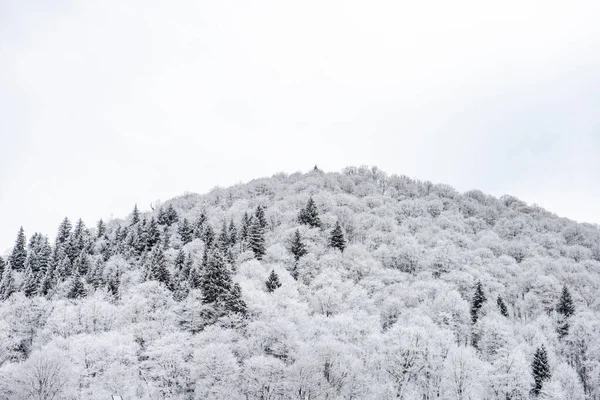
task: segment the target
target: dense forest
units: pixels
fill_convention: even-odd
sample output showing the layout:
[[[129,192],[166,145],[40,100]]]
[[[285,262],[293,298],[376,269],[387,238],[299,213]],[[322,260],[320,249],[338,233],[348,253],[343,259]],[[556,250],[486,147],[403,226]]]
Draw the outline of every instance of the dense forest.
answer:
[[[597,225],[576,223],[508,195],[498,198],[473,190],[461,194],[451,187],[385,173],[375,167],[348,167],[339,173],[325,173],[316,167],[309,173],[280,174],[227,188],[216,188],[204,195],[189,194],[155,205],[145,211],[135,206],[128,218],[102,221],[89,228],[81,220],[66,218],[60,223],[55,237],[19,230],[13,248],[0,259],[0,399],[108,399],[117,394],[125,399],[432,399],[481,400],[555,399],[559,400],[600,399],[600,229]]]

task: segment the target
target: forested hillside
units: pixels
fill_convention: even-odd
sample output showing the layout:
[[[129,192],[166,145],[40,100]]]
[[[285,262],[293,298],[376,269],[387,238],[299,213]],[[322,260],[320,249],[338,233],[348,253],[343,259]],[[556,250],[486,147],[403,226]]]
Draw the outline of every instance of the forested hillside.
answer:
[[[316,168],[309,173],[281,174],[201,195],[188,194],[143,210],[136,206],[126,219],[100,222],[89,228],[80,220],[64,218],[55,235],[19,231],[13,249],[0,260],[0,399],[107,399],[113,394],[133,399],[498,399],[600,399],[600,229],[596,225],[576,223],[510,196],[496,198],[475,190],[461,194],[449,186],[386,174],[376,168],[350,167],[339,173],[324,173]]]

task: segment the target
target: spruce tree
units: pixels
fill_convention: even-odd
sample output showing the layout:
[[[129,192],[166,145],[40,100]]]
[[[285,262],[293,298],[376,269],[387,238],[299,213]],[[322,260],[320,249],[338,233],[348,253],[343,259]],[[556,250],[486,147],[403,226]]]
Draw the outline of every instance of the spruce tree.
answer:
[[[136,203],[132,212],[131,221],[131,225],[133,225],[137,224],[140,220],[140,213],[138,209],[137,205]]]
[[[103,238],[106,234],[106,226],[103,220],[104,219],[100,219],[97,224],[97,228],[96,237],[100,239],[101,238]]]
[[[184,267],[186,261],[186,257],[185,253],[183,249],[180,249],[176,256],[174,261],[175,271],[181,271]]]
[[[179,221],[179,217],[177,213],[172,204],[170,204],[167,209],[166,214],[167,219],[167,223],[169,226]]]
[[[161,234],[159,228],[158,223],[154,217],[151,217],[150,221],[146,228],[146,249],[152,249],[155,245],[159,243],[161,238]]]
[[[184,245],[189,243],[192,241],[193,237],[193,230],[187,218],[184,218],[180,223],[178,230],[181,240]]]
[[[104,270],[105,266],[104,261],[100,258],[98,258],[95,263],[91,273],[89,276],[89,283],[96,289],[104,285]]]
[[[299,212],[298,219],[299,223],[311,226],[309,227],[317,228],[321,226],[321,223],[316,205],[312,197],[310,197],[307,203],[306,207]]]
[[[5,269],[0,282],[0,300],[4,300],[8,299],[11,295],[17,291],[14,275],[13,269],[9,264]]]
[[[247,306],[243,299],[242,300],[241,288],[239,284],[235,283],[228,292],[224,293],[224,296],[222,300],[222,303],[226,311],[244,316],[247,314]]]
[[[85,297],[87,293],[86,292],[84,284],[82,279],[80,275],[76,273],[72,277],[67,296],[70,299],[77,299]]]
[[[66,217],[65,217],[59,226],[56,241],[55,247],[59,245],[60,244],[65,244],[68,242],[71,235],[71,231],[72,227],[70,220]]]
[[[260,205],[258,205],[255,211],[255,213],[254,218],[259,222],[260,226],[263,231],[267,228],[267,220],[266,220],[264,208]]]
[[[205,248],[208,250],[213,248],[216,244],[215,235],[214,231],[211,225],[207,224],[206,225],[203,233],[202,240],[203,240],[205,244]]]
[[[330,235],[329,240],[329,246],[335,248],[343,252],[346,246],[346,241],[341,227],[338,220],[335,226]]]
[[[476,288],[471,304],[471,313],[472,323],[475,325],[479,317],[479,311],[483,305],[483,303],[487,300],[483,291],[482,287],[481,282],[477,282]]]
[[[225,254],[229,248],[230,244],[230,239],[227,225],[225,221],[225,219],[222,224],[221,232],[220,233],[218,239],[218,244],[219,248],[223,254]]]
[[[276,271],[272,270],[265,284],[268,292],[270,293],[272,292],[281,286],[278,276],[275,272]]]
[[[14,271],[20,271],[24,270],[26,261],[27,260],[26,239],[23,227],[21,227],[18,233],[16,241],[9,260],[11,267]]]
[[[240,239],[242,243],[247,243],[250,228],[252,220],[252,217],[246,212],[245,212],[242,218],[241,224]]]
[[[0,256],[0,280],[3,274],[6,267],[6,264],[2,256]]]
[[[264,235],[264,231],[258,219],[259,218],[253,218],[252,223],[249,230],[248,239],[248,243],[249,247],[253,252],[256,259],[261,260],[266,253]]]
[[[90,268],[90,263],[87,255],[85,251],[81,251],[81,252],[77,257],[73,263],[73,269],[78,275],[83,276],[87,275]]]
[[[196,219],[194,223],[193,230],[193,234],[194,238],[202,238],[204,234],[204,230],[205,226],[207,219],[204,209]]]
[[[26,297],[31,297],[37,294],[38,287],[38,283],[35,275],[29,266],[25,272],[22,285],[22,290]]]
[[[294,256],[295,261],[298,262],[301,257],[307,254],[306,245],[302,242],[302,238],[298,229],[297,228],[292,237],[290,244],[290,251]]]
[[[230,245],[234,247],[237,242],[238,237],[237,236],[237,229],[233,220],[234,219],[231,219],[229,225],[228,232]]]
[[[534,386],[532,391],[535,396],[539,395],[544,383],[549,380],[551,376],[545,347],[543,345],[536,350],[532,364],[532,372],[534,380]]]
[[[200,284],[203,296],[203,301],[205,304],[214,303],[221,299],[225,298],[227,293],[232,289],[232,282],[228,267],[225,262],[224,257],[218,249],[213,249],[208,252],[204,273],[202,275]]]
[[[497,301],[497,305],[500,312],[502,316],[508,318],[508,310],[506,305],[501,296],[498,296]]]
[[[558,322],[558,326],[557,331],[560,338],[564,337],[568,334],[569,328],[569,324],[568,320],[575,312],[575,308],[572,299],[571,295],[566,285],[564,285],[560,299],[556,309],[558,311],[560,318]]]
[[[120,275],[117,270],[117,273],[113,273],[108,276],[107,281],[107,289],[110,294],[116,299],[120,298],[119,297],[121,280],[120,282]]]
[[[163,225],[167,225],[168,223],[167,214],[164,208],[160,206],[157,215],[157,220],[158,224]]]
[[[167,266],[167,262],[165,258],[164,253],[160,245],[154,248],[149,256],[148,278],[152,280],[156,280],[166,285],[167,288],[171,288],[171,277]]]

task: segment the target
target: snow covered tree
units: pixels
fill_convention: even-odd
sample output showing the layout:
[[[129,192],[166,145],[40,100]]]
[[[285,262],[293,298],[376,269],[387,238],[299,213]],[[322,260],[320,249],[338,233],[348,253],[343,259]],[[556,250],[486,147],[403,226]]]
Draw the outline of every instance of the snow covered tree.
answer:
[[[104,219],[100,219],[97,224],[96,229],[97,227],[96,237],[99,238],[103,238],[106,234],[106,225],[103,220]]]
[[[178,233],[180,236],[181,240],[184,245],[191,242],[193,238],[193,230],[187,218],[184,218],[180,223],[178,229]]]
[[[298,228],[294,233],[290,242],[290,251],[294,256],[295,261],[298,262],[302,256],[306,255],[307,253],[306,245],[302,242],[302,238]]]
[[[70,299],[77,299],[85,297],[87,294],[85,288],[84,283],[81,277],[78,273],[75,273],[71,279],[67,296]]]
[[[536,349],[532,364],[532,373],[534,380],[534,386],[532,391],[535,396],[539,395],[545,382],[550,379],[551,375],[550,373],[550,369],[547,357],[547,353],[544,345]]]
[[[575,308],[572,300],[571,295],[566,285],[563,285],[562,293],[559,301],[556,308],[559,314],[560,318],[559,317],[557,332],[561,338],[565,337],[568,333],[569,329],[569,319],[575,312]]]
[[[10,256],[9,261],[12,269],[16,271],[22,271],[25,267],[25,263],[27,259],[26,240],[24,230],[22,226],[18,233],[15,245]]]
[[[234,247],[237,242],[238,238],[237,229],[233,219],[231,219],[229,225],[228,232],[230,245]]]
[[[164,284],[167,288],[171,288],[171,276],[167,266],[167,262],[163,250],[160,246],[155,246],[149,256],[147,271],[147,280],[155,280]]]
[[[8,299],[11,295],[17,291],[14,275],[12,268],[9,264],[5,269],[0,282],[0,300],[4,300]]]
[[[37,294],[38,286],[38,281],[36,276],[31,269],[28,267],[25,272],[23,279],[22,288],[23,293],[28,297],[31,297]]]
[[[151,217],[150,221],[146,227],[146,248],[147,250],[151,249],[159,243],[161,239],[161,233],[159,228],[158,223],[154,217]]]
[[[0,258],[0,280],[3,274],[6,267],[6,264],[1,255]]]
[[[240,239],[243,244],[247,242],[251,224],[252,220],[252,217],[246,212],[244,212],[241,223]]]
[[[333,229],[330,234],[329,241],[329,246],[335,248],[343,252],[346,246],[346,241],[341,227],[338,221]]]
[[[276,274],[274,270],[272,270],[265,284],[268,292],[270,292],[270,293],[274,291],[281,286],[278,275]]]
[[[476,283],[476,288],[471,303],[471,319],[473,324],[477,323],[479,316],[479,312],[485,301],[487,300],[483,290],[481,282]]]
[[[65,217],[59,226],[55,246],[57,246],[61,244],[65,244],[68,242],[71,235],[72,225],[70,221],[67,217]]]
[[[207,257],[207,261],[204,272],[201,278],[201,287],[203,295],[203,301],[205,304],[214,303],[223,298],[232,289],[232,282],[228,267],[222,254],[218,249],[215,249],[210,251]]]
[[[504,301],[501,296],[498,296],[497,299],[497,305],[501,315],[507,318],[509,316],[507,307]]]
[[[265,230],[267,227],[267,220],[266,220],[264,208],[260,205],[258,205],[255,211],[254,218],[256,220],[257,220],[262,230]]]
[[[318,210],[314,201],[312,197],[310,197],[305,207],[299,212],[298,219],[299,223],[311,226],[309,227],[317,228],[321,226],[321,222],[319,216]]]
[[[140,213],[138,209],[137,204],[135,204],[131,216],[131,224],[129,225],[134,225],[140,222]]]
[[[253,218],[252,223],[249,230],[248,237],[248,246],[253,252],[256,259],[261,260],[266,253],[264,233],[264,230],[258,218]]]
[[[242,297],[240,284],[236,283],[231,286],[230,290],[224,293],[224,297],[221,299],[224,308],[227,312],[234,313],[243,316],[245,316],[247,312],[247,306]]]

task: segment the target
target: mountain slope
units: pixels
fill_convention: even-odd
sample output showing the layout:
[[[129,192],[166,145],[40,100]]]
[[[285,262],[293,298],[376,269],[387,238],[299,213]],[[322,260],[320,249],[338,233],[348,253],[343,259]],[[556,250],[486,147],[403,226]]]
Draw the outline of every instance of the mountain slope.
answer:
[[[511,197],[494,198],[476,190],[461,194],[450,187],[383,173],[376,168],[350,167],[339,173],[280,174],[225,189],[217,188],[205,195],[184,195],[143,213],[137,209],[126,219],[100,223],[92,230],[64,219],[53,242],[36,233],[27,242],[23,232],[2,269],[0,319],[0,398],[42,398],[87,399],[105,399],[116,393],[127,399],[280,399],[439,399],[526,399],[532,396],[562,399],[592,399],[600,396],[600,304],[597,299],[600,286],[600,228],[589,224],[578,224]],[[47,373],[45,384],[33,379]]]

